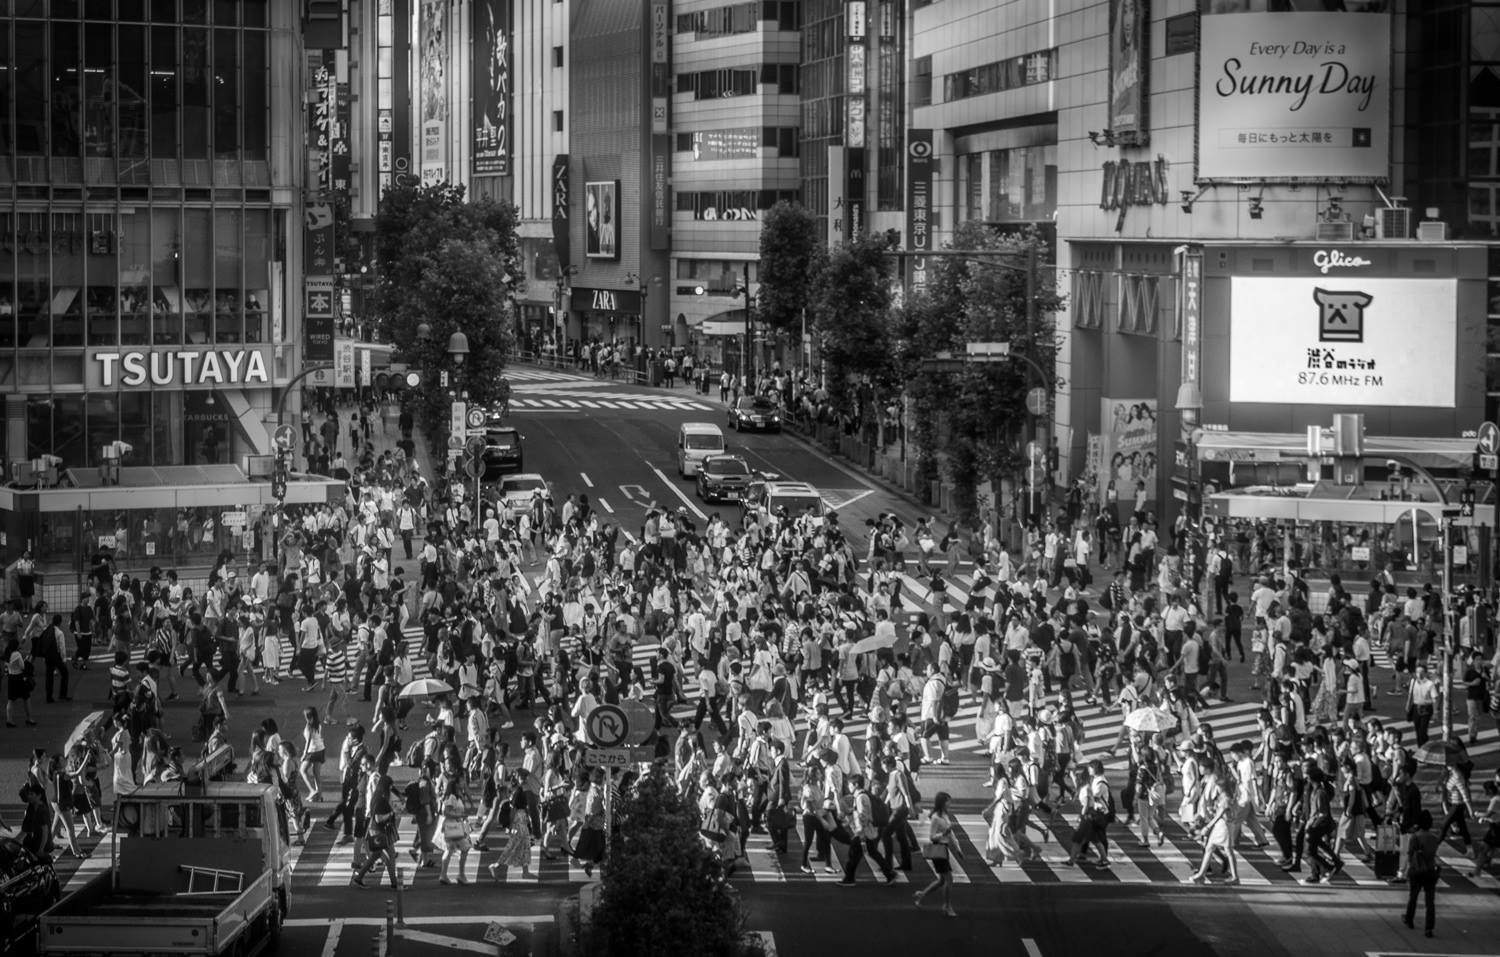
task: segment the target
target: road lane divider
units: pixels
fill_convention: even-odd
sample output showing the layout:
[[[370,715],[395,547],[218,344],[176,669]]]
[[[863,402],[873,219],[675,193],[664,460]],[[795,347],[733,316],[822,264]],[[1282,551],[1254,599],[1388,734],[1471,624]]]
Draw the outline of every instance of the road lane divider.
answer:
[[[708,517],[662,470],[653,464],[647,462],[648,467],[652,470],[667,488],[693,513],[702,521],[707,522]]]

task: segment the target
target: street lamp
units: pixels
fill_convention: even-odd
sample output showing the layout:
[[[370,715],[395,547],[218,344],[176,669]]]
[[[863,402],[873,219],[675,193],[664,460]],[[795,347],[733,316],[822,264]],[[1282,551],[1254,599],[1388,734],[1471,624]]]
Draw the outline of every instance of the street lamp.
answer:
[[[455,365],[461,366],[470,350],[466,335],[460,331],[455,331],[450,337],[447,349],[447,354],[453,361]]]

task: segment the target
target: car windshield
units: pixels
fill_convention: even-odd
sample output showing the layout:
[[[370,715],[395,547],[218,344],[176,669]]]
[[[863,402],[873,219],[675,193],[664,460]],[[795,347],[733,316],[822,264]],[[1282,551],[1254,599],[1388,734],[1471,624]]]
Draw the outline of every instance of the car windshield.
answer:
[[[819,510],[821,499],[815,496],[803,495],[774,496],[770,502],[771,508],[786,508],[788,515],[797,515],[802,513],[804,509],[811,507],[815,512]]]
[[[704,470],[708,473],[716,475],[728,475],[741,476],[748,475],[750,471],[747,464],[742,460],[731,458],[723,458],[721,459],[709,459],[704,466]]]
[[[509,496],[516,495],[529,496],[533,491],[544,490],[546,486],[542,479],[533,477],[513,477],[502,480],[501,487],[502,494]]]
[[[776,407],[774,402],[765,397],[743,397],[738,400],[737,407],[738,411],[764,413],[774,411]]]
[[[487,435],[486,439],[488,446],[508,449],[513,448],[517,445],[517,437],[516,433],[505,432],[501,433],[491,433]]]
[[[689,433],[685,440],[686,448],[695,450],[716,449],[723,449],[723,443],[719,436],[711,434],[695,434]]]

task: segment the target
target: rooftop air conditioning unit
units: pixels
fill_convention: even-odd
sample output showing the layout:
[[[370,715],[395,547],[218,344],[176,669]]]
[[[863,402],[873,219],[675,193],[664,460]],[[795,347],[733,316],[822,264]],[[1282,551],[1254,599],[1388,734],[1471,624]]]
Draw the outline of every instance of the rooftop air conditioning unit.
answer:
[[[1387,207],[1376,210],[1376,239],[1409,239],[1411,235],[1411,209],[1403,207]]]
[[[1442,242],[1448,240],[1448,224],[1438,219],[1440,210],[1436,207],[1428,207],[1424,210],[1425,214],[1424,220],[1418,224],[1416,238],[1423,242]]]
[[[12,483],[19,486],[30,486],[36,483],[35,469],[30,461],[20,461],[11,463],[10,478]]]
[[[1316,226],[1315,239],[1319,242],[1330,243],[1351,242],[1354,237],[1354,224],[1350,221],[1319,221]]]

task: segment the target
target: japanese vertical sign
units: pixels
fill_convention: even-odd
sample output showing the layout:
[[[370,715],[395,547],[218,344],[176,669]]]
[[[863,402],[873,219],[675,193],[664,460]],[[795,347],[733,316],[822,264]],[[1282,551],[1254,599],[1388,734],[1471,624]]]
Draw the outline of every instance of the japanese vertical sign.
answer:
[[[651,148],[649,236],[652,250],[665,250],[669,248],[670,212],[668,195],[672,146],[669,127],[669,107],[671,92],[670,54],[671,40],[671,26],[668,0],[650,0],[649,46],[651,115]]]
[[[332,276],[309,276],[304,281],[304,365],[333,363],[335,358],[334,341],[334,304],[335,296]]]
[[[906,223],[907,246],[914,254],[906,259],[906,283],[908,297],[924,291],[928,281],[928,259],[923,253],[931,249],[931,198],[933,171],[933,134],[931,129],[910,129],[907,136]]]
[[[475,0],[472,11],[473,168],[476,174],[509,175],[512,152],[512,46],[514,8],[512,0]]]
[[[338,388],[354,388],[356,384],[355,344],[353,340],[347,339],[341,339],[336,342],[335,349],[334,372],[334,386]]]

